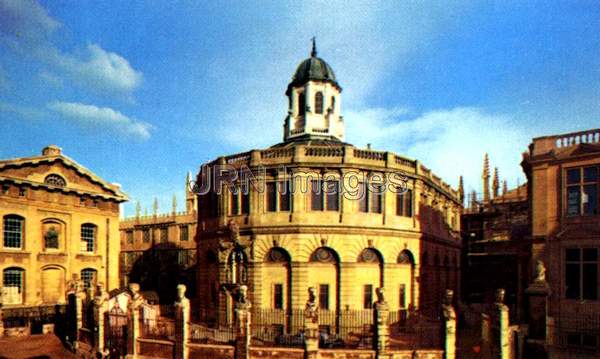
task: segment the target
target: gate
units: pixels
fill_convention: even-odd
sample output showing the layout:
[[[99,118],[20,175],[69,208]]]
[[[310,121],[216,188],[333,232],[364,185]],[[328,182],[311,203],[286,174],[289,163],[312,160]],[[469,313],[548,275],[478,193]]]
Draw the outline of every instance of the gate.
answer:
[[[128,315],[118,306],[114,306],[106,315],[106,347],[109,352],[109,358],[124,358],[128,353]]]

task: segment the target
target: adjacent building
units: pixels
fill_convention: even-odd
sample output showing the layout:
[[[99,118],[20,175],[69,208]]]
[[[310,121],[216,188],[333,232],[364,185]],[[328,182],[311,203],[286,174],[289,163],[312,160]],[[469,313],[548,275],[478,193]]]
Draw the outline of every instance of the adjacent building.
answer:
[[[119,247],[119,204],[127,200],[119,185],[107,182],[63,154],[57,145],[44,148],[41,155],[0,161],[0,217],[2,221],[2,237],[0,241],[0,270],[2,274],[0,302],[5,309],[14,306],[32,306],[64,302],[67,282],[72,279],[80,279],[87,288],[102,282],[108,291],[119,286],[118,259]]]
[[[198,284],[199,306],[207,316],[221,324],[232,323],[236,290],[242,283],[249,287],[248,294],[254,309],[271,309],[285,313],[304,307],[308,297],[307,288],[314,287],[317,291],[319,309],[334,312],[372,308],[376,287],[385,287],[387,300],[393,310],[438,312],[443,290],[450,287],[460,292],[460,214],[462,209],[459,193],[419,162],[390,152],[356,147],[344,141],[344,120],[341,114],[341,88],[331,67],[318,56],[314,47],[311,56],[299,65],[286,91],[289,103],[282,142],[268,148],[220,157],[203,165],[197,179],[199,197],[198,220]]]
[[[135,216],[123,219],[120,224],[120,246],[121,250],[119,258],[120,282],[121,286],[125,287],[131,282],[139,283],[145,291],[154,291],[161,301],[165,303],[171,303],[176,292],[175,287],[180,283],[185,283],[188,288],[188,296],[195,297],[196,271],[196,244],[195,240],[197,217],[197,197],[192,192],[191,174],[187,174],[185,190],[185,211],[177,212],[177,202],[174,196],[172,211],[165,213],[158,213],[158,207],[155,203],[152,215],[142,215],[138,204]]]
[[[492,303],[494,292],[499,288],[506,289],[506,303],[510,306],[513,319],[520,319],[525,290],[529,283],[530,274],[529,269],[531,246],[529,238],[529,217],[528,184],[523,184],[509,190],[504,181],[501,190],[498,169],[494,170],[493,178],[490,189],[491,175],[487,153],[484,159],[482,178],[483,193],[479,196],[475,193],[470,194],[461,218],[465,255],[463,269],[463,300],[469,303]]]
[[[555,319],[550,335],[555,336],[555,344],[571,347],[600,352],[600,336],[597,331],[600,326],[600,266],[600,204],[598,194],[600,190],[600,129],[534,138],[523,158],[522,166],[528,179],[528,193],[531,224],[532,256],[532,268],[539,260],[546,264],[548,281],[552,292],[550,296],[549,316]]]

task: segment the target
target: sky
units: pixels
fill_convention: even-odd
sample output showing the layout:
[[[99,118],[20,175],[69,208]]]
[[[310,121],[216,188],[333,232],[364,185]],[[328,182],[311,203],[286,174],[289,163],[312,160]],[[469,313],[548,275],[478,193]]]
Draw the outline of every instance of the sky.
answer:
[[[131,200],[122,207],[126,215],[133,215],[137,201],[151,212],[153,199],[158,197],[159,211],[169,211],[174,193],[182,211],[186,172],[196,173],[200,165],[219,156],[270,146],[282,140],[287,101],[284,92],[298,64],[310,55],[311,38],[315,35],[319,55],[331,65],[342,88],[342,112],[346,125],[346,142],[416,158],[456,188],[460,174],[464,176],[466,191],[480,191],[483,154],[489,153],[491,168],[498,167],[500,178],[513,187],[526,181],[519,163],[533,137],[600,128],[600,3],[596,1],[308,1],[66,1],[0,0],[0,159],[38,155],[48,143],[60,146],[64,153],[108,181],[120,183]]]

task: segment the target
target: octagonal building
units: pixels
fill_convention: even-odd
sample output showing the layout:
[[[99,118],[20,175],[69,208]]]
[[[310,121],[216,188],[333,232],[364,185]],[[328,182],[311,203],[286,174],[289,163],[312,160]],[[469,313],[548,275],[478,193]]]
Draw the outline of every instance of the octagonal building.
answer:
[[[390,152],[355,147],[344,141],[344,122],[341,112],[341,88],[331,66],[318,56],[314,44],[311,56],[299,64],[286,92],[289,102],[284,125],[283,141],[270,147],[221,157],[203,165],[197,177],[198,203],[198,305],[203,319],[221,325],[232,323],[237,288],[242,284],[248,285],[248,296],[255,311],[262,309],[288,314],[305,306],[309,286],[317,289],[319,309],[331,312],[370,309],[374,303],[376,287],[384,287],[390,308],[409,316],[417,312],[438,313],[444,289],[449,288],[459,293],[461,193],[453,189],[418,161]]]

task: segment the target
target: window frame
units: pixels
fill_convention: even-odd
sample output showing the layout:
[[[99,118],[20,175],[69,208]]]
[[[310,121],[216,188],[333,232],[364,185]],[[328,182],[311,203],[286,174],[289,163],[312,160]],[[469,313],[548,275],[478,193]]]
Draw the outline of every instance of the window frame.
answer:
[[[317,91],[315,94],[314,100],[315,102],[315,113],[318,114],[323,114],[324,112],[324,96],[322,91]]]
[[[284,287],[283,283],[274,283],[273,286],[273,308],[279,310],[283,310],[285,305],[284,294]]]
[[[265,187],[265,212],[269,213],[284,212],[291,212],[293,204],[292,186],[291,179],[274,179],[266,182]],[[285,203],[285,207],[281,205]],[[272,187],[272,190],[268,189]]]
[[[4,249],[13,250],[23,250],[25,247],[25,233],[26,225],[24,217],[16,214],[8,214],[3,216],[3,239],[2,243]],[[15,229],[7,229],[7,222],[12,221],[16,221],[19,220],[19,226],[18,231]],[[7,241],[11,241],[16,239],[18,242],[18,246],[14,245],[7,245]],[[14,235],[18,235],[19,238],[12,238],[6,234]],[[14,223],[10,225],[16,225]]]
[[[565,217],[571,218],[596,216],[600,215],[600,165],[596,164],[591,165],[587,165],[564,168],[563,178],[564,188],[563,192],[564,204],[564,209],[563,213]],[[596,198],[594,211],[591,213],[586,213],[586,203],[583,202],[586,187],[590,187],[595,188],[595,194]],[[576,190],[572,193],[577,193],[577,213],[570,213],[570,196],[571,190]],[[596,168],[596,180],[586,180],[585,170],[591,168]],[[576,173],[570,171],[577,171],[578,179],[575,183],[570,181],[570,173]]]
[[[580,301],[585,300],[597,301],[600,300],[600,247],[565,247],[563,253],[564,257],[563,264],[564,281],[563,298],[570,300],[576,300]],[[586,286],[586,265],[588,268],[594,266],[595,268],[595,274],[594,274],[596,282],[592,290],[594,294],[590,297],[586,291],[590,289]],[[575,268],[577,277],[576,292],[574,295],[570,291],[569,285],[571,281],[569,272],[571,268]],[[591,250],[595,250],[595,260],[585,259],[585,252]],[[568,251],[577,251],[578,255],[578,260],[569,259]]]
[[[98,270],[97,270],[93,268],[85,268],[80,271],[80,278],[82,282],[85,289],[90,288],[94,288],[98,281]],[[90,277],[90,280],[86,280],[84,273],[91,273],[93,277]]]
[[[364,284],[363,287],[363,309],[373,309],[373,285],[371,284]]]
[[[319,309],[326,310],[330,310],[330,291],[329,284],[319,284],[318,298],[319,302]]]
[[[385,206],[385,185],[379,181],[374,181],[370,179],[366,179],[358,182],[359,198],[358,197],[359,204],[358,211],[362,213],[383,214]],[[377,191],[374,189],[380,189]]]
[[[18,288],[19,301],[15,302],[5,301],[12,296],[7,296],[7,298],[4,298],[4,305],[19,305],[25,303],[25,283],[26,275],[25,269],[18,267],[8,267],[2,270],[2,288],[10,288],[16,286],[7,285],[11,283],[7,283],[7,278],[8,272],[19,273],[19,284]]]
[[[98,226],[92,223],[83,223],[80,227],[80,252],[85,253],[95,253],[97,249]],[[84,229],[93,229],[93,233],[92,237],[84,237]],[[85,250],[82,249],[85,242]],[[91,245],[91,250],[89,249]]]

